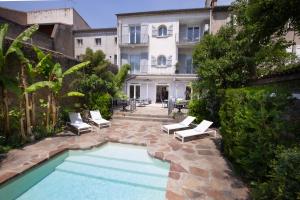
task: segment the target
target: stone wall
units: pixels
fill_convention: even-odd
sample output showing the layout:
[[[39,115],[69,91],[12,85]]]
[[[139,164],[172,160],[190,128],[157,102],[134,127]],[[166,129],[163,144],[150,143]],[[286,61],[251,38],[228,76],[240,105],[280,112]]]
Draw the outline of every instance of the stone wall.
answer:
[[[68,68],[77,64],[79,64],[77,60],[71,57],[65,55],[58,52],[52,51],[47,49],[41,48],[45,53],[51,53],[52,57],[55,62],[59,62],[63,68],[63,71],[67,70]],[[20,70],[20,65],[14,55],[13,55],[8,59],[10,60],[10,64],[9,68],[5,68],[5,69],[4,73],[10,76],[11,77],[18,77]],[[31,44],[27,43],[24,43],[22,50],[24,54],[33,64],[38,62],[37,61],[36,56]],[[19,106],[19,102],[17,96],[13,93],[9,93],[9,105],[10,109],[14,108],[14,107],[18,108]],[[74,78],[74,76],[70,75],[71,76],[67,76],[64,80],[62,95],[63,94],[70,90],[70,84]],[[36,96],[36,100],[42,99],[46,100],[48,92],[47,89],[43,89],[38,92]],[[60,100],[59,104],[63,106],[64,105],[70,105],[74,104],[74,98],[64,98]],[[12,40],[6,38],[4,47],[7,48],[12,42]],[[43,112],[41,108],[37,105],[37,115],[39,115]],[[36,104],[39,105],[39,103]],[[41,78],[40,81],[42,80]]]
[[[53,50],[53,41],[50,37],[45,34],[41,32],[38,31],[34,33],[32,38],[28,42],[34,45],[35,45],[48,49]],[[22,26],[13,22],[0,17],[0,24],[6,23],[10,26],[8,28],[8,32],[7,36],[11,38],[15,38],[28,27],[26,26]]]

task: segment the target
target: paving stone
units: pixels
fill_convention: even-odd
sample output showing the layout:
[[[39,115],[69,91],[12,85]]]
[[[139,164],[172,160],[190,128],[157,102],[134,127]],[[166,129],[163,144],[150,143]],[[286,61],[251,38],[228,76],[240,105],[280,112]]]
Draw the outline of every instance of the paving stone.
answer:
[[[187,172],[187,170],[183,168],[180,164],[175,163],[171,163],[170,171],[181,172]]]
[[[173,179],[178,180],[180,179],[180,173],[172,171],[169,172],[169,177]]]
[[[171,162],[166,195],[167,200],[198,199],[247,199],[249,196],[249,190],[232,172],[226,161],[222,158],[213,141],[209,138],[205,137],[182,143],[174,139],[172,135],[162,134],[160,129],[162,122],[149,122],[122,120],[112,120],[112,126],[108,128],[94,129],[94,131],[89,133],[85,133],[78,136],[68,131],[61,133],[59,137],[47,138],[30,145],[28,145],[20,149],[12,150],[6,156],[0,163],[0,184],[34,166],[67,149],[88,149],[99,146],[106,142],[118,142],[128,144],[133,144],[146,146],[149,154],[159,159],[164,159]]]
[[[194,191],[187,189],[183,189],[185,193],[189,198],[190,199],[205,199],[205,196],[207,196],[203,193]]]
[[[194,175],[203,177],[207,178],[209,176],[209,172],[206,170],[196,167],[190,167],[189,169],[190,173]]]
[[[184,200],[185,199],[182,195],[176,194],[176,193],[169,190],[167,190],[166,194],[166,198],[169,200]]]

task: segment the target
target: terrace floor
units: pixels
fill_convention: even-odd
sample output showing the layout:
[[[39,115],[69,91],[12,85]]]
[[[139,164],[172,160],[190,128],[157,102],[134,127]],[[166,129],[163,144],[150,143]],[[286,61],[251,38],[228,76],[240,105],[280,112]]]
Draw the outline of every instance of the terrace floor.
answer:
[[[170,200],[189,199],[229,199],[248,199],[248,188],[236,177],[226,161],[222,156],[219,151],[212,136],[207,136],[183,143],[175,139],[170,135],[161,132],[160,127],[162,122],[151,122],[127,120],[112,120],[112,127],[99,129],[95,127],[94,131],[77,136],[74,136],[71,132],[66,132],[59,136],[45,139],[20,149],[11,150],[0,164],[0,184],[6,181],[32,167],[37,165],[55,155],[68,149],[88,149],[102,144],[108,141],[141,145],[146,145],[149,154],[157,158],[171,162],[168,182],[167,186],[166,199]]]

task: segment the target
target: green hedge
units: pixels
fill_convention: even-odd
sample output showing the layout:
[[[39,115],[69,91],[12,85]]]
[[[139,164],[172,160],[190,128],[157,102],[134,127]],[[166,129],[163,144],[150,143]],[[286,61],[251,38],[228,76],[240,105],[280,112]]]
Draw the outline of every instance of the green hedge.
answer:
[[[103,118],[108,119],[110,119],[112,115],[111,108],[112,110],[112,99],[111,95],[107,93],[103,94],[99,93],[95,93],[91,94],[91,95],[89,99],[88,106],[89,111],[90,110],[99,110]]]
[[[293,105],[292,99],[287,91],[270,86],[268,87],[260,87],[231,89],[227,89],[223,101],[219,114],[221,123],[221,132],[223,139],[224,154],[233,162],[235,167],[247,180],[251,181],[253,188],[257,192],[256,199],[262,199],[257,196],[263,197],[263,184],[270,185],[270,176],[275,177],[273,181],[277,182],[284,174],[279,174],[278,170],[274,170],[273,174],[270,175],[270,171],[274,168],[274,163],[284,150],[290,147],[299,145],[294,128],[288,120],[289,118],[287,112],[289,107]],[[272,197],[267,195],[267,199]],[[285,184],[291,184],[289,182]]]
[[[197,117],[196,118],[195,122],[198,123],[199,123],[204,119],[208,119],[209,113],[206,108],[206,101],[203,99],[194,99],[190,101],[188,107],[189,109],[188,114],[191,116]]]
[[[269,175],[269,179],[265,182],[257,184],[252,193],[253,199],[269,200],[270,199],[280,199],[291,200],[300,199],[300,152],[299,148],[291,148],[284,151],[277,156],[275,161],[272,164],[272,169]]]

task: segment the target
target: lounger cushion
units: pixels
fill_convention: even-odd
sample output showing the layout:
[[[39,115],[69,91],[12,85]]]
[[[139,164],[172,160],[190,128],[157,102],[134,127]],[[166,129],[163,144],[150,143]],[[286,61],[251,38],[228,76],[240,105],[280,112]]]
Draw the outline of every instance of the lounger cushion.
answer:
[[[81,117],[80,113],[69,113],[69,117],[72,124],[79,123],[83,123],[83,121]]]
[[[82,129],[87,129],[92,127],[90,125],[83,122],[81,123],[71,123],[70,125],[74,127],[79,130]]]
[[[103,119],[99,111],[97,110],[93,111],[90,111],[91,118],[94,120],[99,120]]]
[[[183,121],[178,124],[180,124],[187,127],[195,120],[195,117],[189,116],[187,116]]]
[[[171,130],[185,128],[187,127],[183,125],[178,123],[179,124],[175,124],[163,125],[163,129],[166,130]]]
[[[201,133],[206,131],[213,123],[213,122],[205,120],[204,120],[195,128],[194,129],[194,130]]]
[[[91,120],[97,124],[109,124],[110,122],[109,121],[104,119],[100,119],[96,120],[93,119]]]

